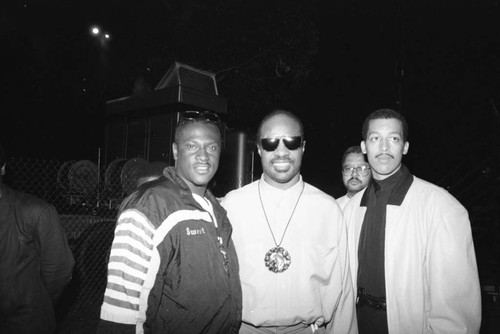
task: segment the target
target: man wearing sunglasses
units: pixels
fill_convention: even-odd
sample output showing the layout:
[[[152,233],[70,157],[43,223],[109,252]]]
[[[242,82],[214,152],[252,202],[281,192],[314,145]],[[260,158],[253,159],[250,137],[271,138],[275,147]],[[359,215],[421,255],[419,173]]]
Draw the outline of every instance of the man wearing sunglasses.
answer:
[[[355,303],[348,265],[346,231],[342,221],[342,213],[334,198],[305,182],[300,173],[305,144],[302,122],[292,113],[282,110],[276,110],[266,116],[259,125],[257,135],[257,148],[261,159],[263,174],[259,180],[227,194],[222,202],[234,228],[233,237],[238,255],[243,292],[243,313],[240,334],[264,333],[356,333]]]
[[[193,111],[185,113],[175,129],[175,141],[172,145],[175,167],[165,167],[161,177],[141,185],[121,204],[108,266],[108,281],[101,310],[101,320],[98,333],[183,333],[187,334],[206,333],[237,333],[241,322],[241,287],[237,257],[231,238],[232,229],[225,211],[207,187],[217,170],[221,151],[221,137],[215,113]]]
[[[337,198],[337,202],[342,209],[343,209],[350,198],[367,186],[371,179],[371,174],[370,167],[362,151],[360,146],[350,146],[344,153],[342,159],[342,179],[347,192],[344,196]]]
[[[367,156],[374,177],[369,186],[354,196],[345,206],[344,211],[348,233],[351,273],[357,293],[357,320],[360,334],[415,333],[479,333],[481,318],[481,294],[471,229],[467,211],[459,202],[444,189],[413,176],[401,160],[409,148],[407,121],[403,115],[393,109],[380,109],[367,116],[363,124],[361,148]]]

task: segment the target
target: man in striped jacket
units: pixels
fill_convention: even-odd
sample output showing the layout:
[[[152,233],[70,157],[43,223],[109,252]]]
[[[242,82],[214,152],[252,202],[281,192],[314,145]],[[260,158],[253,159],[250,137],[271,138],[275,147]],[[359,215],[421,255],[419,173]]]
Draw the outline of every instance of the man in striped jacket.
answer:
[[[167,167],[159,179],[143,184],[122,203],[120,210],[108,266],[108,280],[101,312],[101,320],[98,327],[98,333],[238,333],[241,319],[241,290],[237,257],[231,238],[232,229],[225,211],[206,187],[217,171],[221,148],[221,135],[213,113],[185,112],[176,130],[173,148],[175,167]]]

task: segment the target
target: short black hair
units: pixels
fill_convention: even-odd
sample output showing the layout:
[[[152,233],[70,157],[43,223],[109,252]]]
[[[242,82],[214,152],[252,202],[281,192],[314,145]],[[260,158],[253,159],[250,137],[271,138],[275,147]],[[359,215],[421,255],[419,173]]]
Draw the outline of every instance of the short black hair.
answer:
[[[298,123],[300,131],[301,136],[304,137],[304,129],[302,121],[295,114],[290,111],[282,109],[276,109],[271,112],[264,117],[261,121],[258,127],[257,134],[257,140],[261,139],[261,135],[263,126],[268,120],[274,117],[279,115],[288,117],[292,119],[296,122]]]
[[[358,145],[355,146],[351,146],[348,148],[347,148],[342,157],[341,163],[343,167],[343,165],[345,162],[347,155],[352,154],[362,154],[364,158],[365,162],[367,162],[366,159],[366,158],[363,153],[360,146]]]
[[[401,121],[403,133],[402,134],[404,142],[408,141],[409,133],[409,129],[407,121],[405,117],[400,113],[392,109],[384,108],[383,109],[379,109],[369,114],[365,119],[362,128],[362,137],[365,141],[367,138],[369,125],[370,121],[377,119],[396,119]]]

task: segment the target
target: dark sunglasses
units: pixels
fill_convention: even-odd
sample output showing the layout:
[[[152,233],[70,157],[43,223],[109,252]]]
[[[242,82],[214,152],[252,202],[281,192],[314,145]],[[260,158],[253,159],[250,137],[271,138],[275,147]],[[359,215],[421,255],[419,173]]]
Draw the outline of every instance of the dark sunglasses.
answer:
[[[211,122],[217,123],[220,121],[220,117],[214,112],[210,111],[186,111],[182,113],[182,118],[185,120],[197,120]]]
[[[279,145],[281,139],[288,150],[294,150],[298,149],[302,146],[303,140],[302,141],[302,136],[294,136],[292,137],[286,136],[284,137],[266,138],[262,138],[261,141],[261,147],[266,151],[270,152],[276,150]]]

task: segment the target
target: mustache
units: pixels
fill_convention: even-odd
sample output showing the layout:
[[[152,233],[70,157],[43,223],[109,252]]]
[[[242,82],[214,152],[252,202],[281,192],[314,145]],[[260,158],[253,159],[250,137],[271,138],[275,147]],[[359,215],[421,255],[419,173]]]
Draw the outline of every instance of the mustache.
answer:
[[[352,177],[347,181],[349,182],[353,180],[356,180],[360,182],[362,181],[357,177]]]
[[[285,162],[292,163],[293,161],[294,160],[287,157],[282,158],[284,157],[281,158],[275,158],[271,159],[271,163],[281,163]]]

